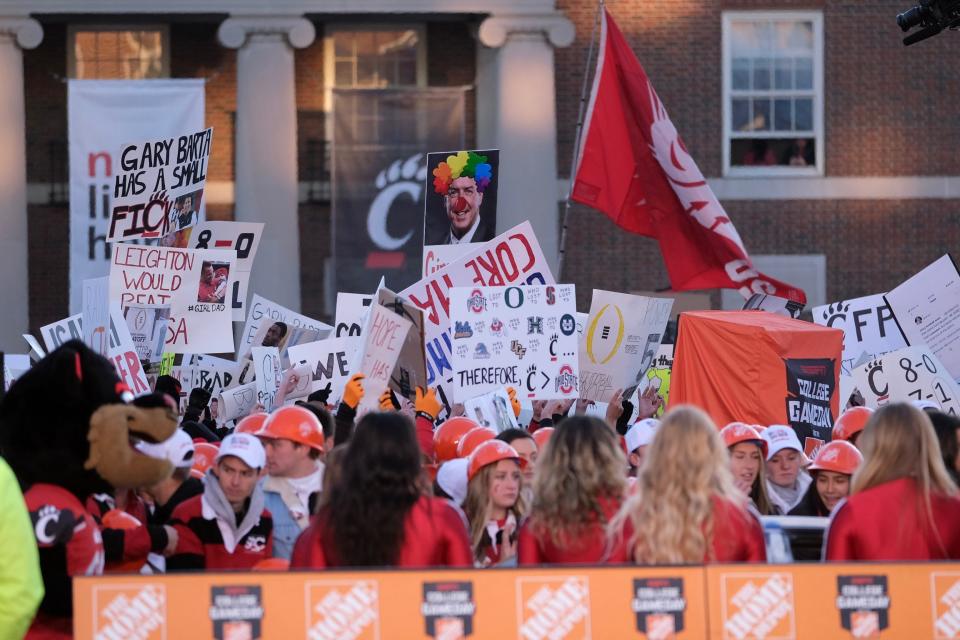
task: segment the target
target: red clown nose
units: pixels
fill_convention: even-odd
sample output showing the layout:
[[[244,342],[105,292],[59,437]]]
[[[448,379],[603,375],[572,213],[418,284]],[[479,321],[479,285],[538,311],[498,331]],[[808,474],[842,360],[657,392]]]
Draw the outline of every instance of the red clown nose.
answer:
[[[469,205],[467,201],[464,197],[460,196],[455,202],[453,208],[455,213],[460,213],[467,210]]]

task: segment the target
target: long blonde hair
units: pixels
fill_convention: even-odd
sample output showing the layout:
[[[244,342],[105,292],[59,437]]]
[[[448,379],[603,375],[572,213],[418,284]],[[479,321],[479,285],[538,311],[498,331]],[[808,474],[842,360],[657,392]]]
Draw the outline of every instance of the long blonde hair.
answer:
[[[713,557],[713,497],[719,497],[743,506],[747,498],[735,487],[729,465],[728,452],[712,420],[701,409],[688,405],[679,405],[666,414],[648,451],[638,477],[636,492],[625,503],[608,528],[612,536],[619,536],[627,519],[633,524],[634,536],[627,542],[635,561],[640,564],[683,564],[700,563]]]
[[[604,498],[619,501],[623,498],[626,487],[625,469],[626,460],[614,431],[598,418],[579,416],[563,420],[556,428],[543,452],[538,456],[534,482],[534,500],[530,517],[533,530],[539,537],[549,536],[554,544],[562,547],[579,538],[588,526],[598,523],[606,526],[606,518],[600,502]]]
[[[492,502],[490,495],[491,480],[496,468],[497,464],[489,464],[479,470],[475,476],[468,483],[467,495],[464,501],[463,509],[469,523],[469,531],[472,549],[476,560],[482,559],[485,551],[485,544],[484,537],[487,523],[491,520]],[[528,511],[522,491],[518,495],[518,499],[514,506],[508,509],[508,513],[512,513],[516,519],[518,528],[523,515]]]
[[[851,495],[897,479],[908,477],[914,480],[923,498],[924,514],[934,534],[939,538],[934,522],[930,493],[956,497],[958,489],[944,466],[937,437],[929,417],[922,411],[906,403],[894,403],[880,408],[869,419],[857,442],[865,460],[852,477]]]
[[[762,515],[776,515],[775,509],[768,496],[766,485],[766,463],[762,447],[757,446],[760,450],[760,462],[758,474],[755,478],[750,491],[749,496],[752,500],[758,512]]]

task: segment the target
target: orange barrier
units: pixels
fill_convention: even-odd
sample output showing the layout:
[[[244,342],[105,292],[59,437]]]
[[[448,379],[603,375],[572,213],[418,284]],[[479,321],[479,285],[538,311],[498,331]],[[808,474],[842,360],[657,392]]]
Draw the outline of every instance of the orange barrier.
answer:
[[[487,570],[251,573],[210,573],[161,576],[117,575],[77,578],[74,583],[76,639],[254,638],[517,638],[524,640],[547,638],[764,638],[768,640],[792,638],[960,638],[960,564],[897,564],[722,565],[705,567],[491,569]]]

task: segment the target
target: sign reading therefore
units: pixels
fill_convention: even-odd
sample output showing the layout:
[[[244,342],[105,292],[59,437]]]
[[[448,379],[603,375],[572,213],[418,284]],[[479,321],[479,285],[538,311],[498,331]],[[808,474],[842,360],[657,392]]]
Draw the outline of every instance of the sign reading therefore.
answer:
[[[525,399],[577,398],[579,385],[575,309],[576,300],[574,284],[519,287],[456,287],[450,290],[450,307],[453,345],[454,395],[458,403],[505,386],[514,386]]]
[[[232,312],[226,301],[231,282],[234,261],[233,252],[224,251],[176,249],[123,244],[115,244],[111,260],[110,295],[112,301],[119,301],[121,305],[170,306],[170,314],[164,350],[169,353],[213,353],[233,351]]]

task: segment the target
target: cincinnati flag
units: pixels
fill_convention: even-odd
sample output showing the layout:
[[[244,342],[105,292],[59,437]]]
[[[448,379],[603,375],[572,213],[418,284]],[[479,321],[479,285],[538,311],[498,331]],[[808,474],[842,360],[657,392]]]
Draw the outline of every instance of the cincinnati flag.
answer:
[[[574,175],[573,200],[601,211],[623,229],[658,240],[673,290],[736,288],[748,299],[754,293],[770,294],[806,304],[804,291],[757,272],[735,227],[685,147],[647,75],[609,13],[604,10],[597,66]]]

